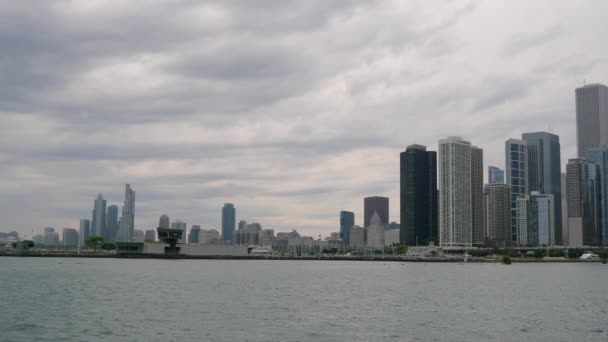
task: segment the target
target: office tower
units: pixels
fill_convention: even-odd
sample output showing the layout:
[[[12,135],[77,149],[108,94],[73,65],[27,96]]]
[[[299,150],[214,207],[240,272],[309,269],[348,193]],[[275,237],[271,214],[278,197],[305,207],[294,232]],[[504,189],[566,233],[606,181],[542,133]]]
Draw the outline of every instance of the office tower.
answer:
[[[600,200],[599,208],[600,214],[599,235],[598,242],[604,246],[608,245],[608,147],[600,147],[596,148],[590,148],[587,152],[587,159],[597,165],[599,169],[599,188],[598,188]]]
[[[576,102],[576,116],[577,136],[578,158],[586,158],[587,149],[597,147],[608,146],[608,87],[600,84],[589,84],[575,90]]]
[[[370,225],[366,228],[367,232],[367,246],[371,248],[378,249],[383,249],[385,245],[385,231],[384,226],[381,222],[380,216],[375,211],[370,220]]]
[[[599,168],[596,164],[581,158],[568,159],[566,176],[567,182],[569,241],[569,247],[577,247],[595,245],[599,243],[599,226],[600,210],[599,205],[600,199]]]
[[[246,221],[242,220],[240,221],[239,221],[238,225],[238,229],[241,230],[246,229],[248,224],[247,223]]]
[[[554,211],[555,207],[554,198],[553,194],[542,194],[537,191],[532,191],[528,196],[519,196],[517,200],[518,240],[518,245],[531,247],[555,245],[555,215]]]
[[[64,248],[69,249],[77,248],[78,247],[79,239],[79,235],[77,230],[72,228],[63,228],[62,235],[62,244]]]
[[[528,242],[528,221],[529,217],[528,215],[529,195],[521,195],[516,198],[516,208],[515,212],[516,216],[516,234],[517,240],[512,242],[515,246],[527,246]]]
[[[125,184],[125,199],[119,224],[119,229],[117,235],[117,241],[125,242],[129,242],[133,240],[134,228],[134,220],[135,198],[135,191],[131,190],[130,184]]]
[[[229,203],[225,203],[222,209],[222,239],[226,245],[233,241],[233,234],[235,230],[236,218],[236,210],[233,204]]]
[[[200,225],[192,225],[188,235],[188,243],[191,243],[196,244],[200,243],[200,235],[201,229]]]
[[[555,235],[551,240],[557,245],[562,245],[562,223],[561,200],[562,193],[561,184],[561,151],[560,147],[559,136],[549,133],[543,132],[523,133],[521,138],[527,143],[528,163],[528,191],[537,191],[541,194],[552,194],[554,199],[552,203],[556,206],[552,211],[555,215],[553,222],[555,223],[554,230]]]
[[[104,200],[102,194],[99,194],[94,202],[94,207],[91,227],[90,236],[97,236],[104,237],[104,232],[106,225],[106,200]]]
[[[347,242],[349,241],[349,237],[350,229],[354,226],[355,222],[355,216],[353,212],[347,211],[341,211],[340,214],[340,237],[343,241]]]
[[[364,198],[364,223],[365,227],[369,226],[372,216],[376,211],[381,218],[381,222],[383,225],[389,223],[389,198],[377,196]]]
[[[145,231],[144,241],[154,242],[156,239],[156,231],[151,229]]]
[[[167,229],[170,228],[170,220],[168,216],[166,215],[161,215],[159,221],[159,228],[163,228]]]
[[[79,233],[80,241],[80,245],[83,246],[87,238],[88,239],[90,235],[91,220],[87,219],[81,219],[80,222]]]
[[[426,245],[430,242],[438,243],[438,215],[437,166],[437,153],[433,151],[426,151],[426,147],[421,145],[410,145],[400,155],[400,242],[410,245]]]
[[[485,234],[483,200],[483,149],[471,145],[471,193],[472,201],[471,199],[472,221],[472,243],[476,245],[480,245],[484,244]]]
[[[528,183],[527,179],[528,175],[528,163],[527,144],[525,140],[510,139],[505,142],[506,171],[507,181],[511,188],[511,223],[512,245],[517,247],[519,242],[518,234],[517,211],[517,197],[528,195]]]
[[[178,243],[186,243],[187,239],[187,234],[186,236],[187,229],[187,225],[185,222],[181,221],[179,219],[171,223],[171,229],[178,229],[183,231],[182,236],[182,238],[178,240]]]
[[[484,189],[485,233],[486,240],[488,245],[492,245],[498,247],[505,247],[511,245],[511,203],[510,186],[503,183],[494,183],[485,185]]]
[[[562,241],[561,239],[563,245],[569,245],[569,237],[568,239],[569,233],[568,219],[567,192],[567,178],[565,173],[561,173],[561,187],[562,191],[561,198],[561,207],[562,218],[561,222],[562,226]]]
[[[501,183],[505,183],[504,180],[504,171],[501,169],[495,166],[488,166],[488,180],[489,184]]]
[[[472,244],[475,230],[475,239],[478,239],[478,229],[483,230],[483,187],[479,187],[480,182],[479,177],[483,177],[482,158],[482,151],[460,137],[449,137],[439,141],[438,166],[439,200],[439,240],[441,246],[463,246]]]
[[[112,205],[107,207],[106,228],[106,233],[104,237],[105,240],[111,242],[115,242],[119,227],[118,222],[118,206]]]
[[[352,227],[351,227],[349,235],[349,244],[351,248],[360,248],[365,247],[365,228],[356,225]]]

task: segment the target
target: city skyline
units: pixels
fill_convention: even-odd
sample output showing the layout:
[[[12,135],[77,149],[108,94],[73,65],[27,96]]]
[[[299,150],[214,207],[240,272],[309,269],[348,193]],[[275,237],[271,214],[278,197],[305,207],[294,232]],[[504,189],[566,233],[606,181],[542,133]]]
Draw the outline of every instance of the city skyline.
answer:
[[[0,63],[3,70],[10,70],[0,86],[0,177],[0,211],[5,219],[0,230],[31,234],[32,229],[78,227],[80,218],[91,219],[92,200],[101,192],[108,204],[123,206],[125,182],[138,189],[135,228],[143,231],[155,227],[161,214],[220,230],[222,203],[233,203],[238,207],[237,220],[244,219],[281,232],[292,229],[314,236],[338,231],[337,214],[342,210],[353,212],[360,226],[364,217],[362,198],[376,195],[390,198],[389,221],[400,221],[398,154],[414,142],[436,152],[439,138],[460,135],[484,150],[484,166],[494,165],[504,170],[504,140],[529,132],[545,131],[560,136],[562,173],[568,159],[577,157],[575,89],[591,83],[608,83],[607,47],[597,43],[603,27],[602,2],[591,7],[565,2],[554,2],[548,12],[544,3],[509,4],[507,10],[497,4],[462,1],[448,5],[424,3],[424,12],[415,2],[405,6],[393,2],[332,4],[310,3],[298,5],[305,18],[295,24],[280,20],[290,7],[252,8],[247,4],[218,5],[215,11],[199,12],[212,18],[202,23],[184,14],[194,11],[186,4],[142,8],[126,3],[106,12],[104,7],[55,7],[23,10],[19,3],[7,4],[0,17],[11,29],[1,40],[9,53]],[[125,23],[122,32],[105,43],[96,41],[111,16]],[[142,15],[166,14],[167,21],[151,24],[126,19]],[[261,23],[248,20],[251,11],[274,13]],[[490,17],[496,25],[492,36],[479,35]],[[253,39],[244,41],[236,32],[247,29]],[[19,32],[19,44],[9,38]],[[55,37],[51,44],[42,43],[50,36]],[[42,13],[49,20],[37,20]]]

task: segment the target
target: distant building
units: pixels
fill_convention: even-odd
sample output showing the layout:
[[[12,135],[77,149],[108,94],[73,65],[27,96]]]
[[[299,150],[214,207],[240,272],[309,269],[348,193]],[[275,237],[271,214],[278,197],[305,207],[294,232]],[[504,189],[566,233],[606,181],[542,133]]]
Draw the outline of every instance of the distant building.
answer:
[[[384,225],[384,228],[387,230],[400,230],[400,223],[395,222],[391,222],[389,223]]]
[[[364,198],[364,226],[366,227],[370,225],[372,215],[377,212],[381,220],[382,225],[389,223],[389,198],[377,196]]]
[[[208,245],[213,244],[217,244],[221,241],[220,232],[214,229],[210,229],[208,230],[202,229],[199,234],[200,238],[200,243],[203,244]]]
[[[182,238],[178,240],[178,243],[182,244],[187,242],[186,239],[187,228],[187,224],[186,223],[179,220],[175,220],[177,221],[171,222],[171,229],[178,229],[182,231],[183,232],[182,237]]]
[[[257,245],[259,238],[259,234],[262,229],[261,225],[258,223],[252,223],[247,225],[245,229],[239,229],[233,233],[233,239],[234,239],[233,243],[239,245]]]
[[[527,240],[527,238],[518,238],[518,225],[517,202],[517,197],[524,197],[528,195],[528,161],[527,142],[523,140],[513,139],[508,139],[505,143],[506,171],[507,177],[507,182],[510,186],[511,190],[511,238],[513,246],[519,246],[519,241]]]
[[[438,202],[437,179],[437,153],[433,151],[426,151],[426,147],[421,145],[409,145],[406,150],[400,154],[400,237],[400,241],[409,245],[424,244],[433,241],[438,242]]]
[[[90,235],[90,229],[91,221],[88,219],[81,219],[80,222],[79,233],[80,241],[80,245],[83,246],[87,238],[88,239]]]
[[[351,248],[358,248],[365,247],[365,229],[356,225],[351,228],[349,236],[350,240],[349,239],[349,244]]]
[[[272,229],[261,229],[258,235],[258,244],[261,246],[271,246],[274,239],[274,230]]]
[[[102,194],[99,194],[94,202],[94,206],[90,235],[93,236],[99,236],[104,237],[104,230],[106,226],[106,200],[104,200]]]
[[[599,236],[598,243],[605,246],[608,245],[608,147],[599,147],[597,148],[592,148],[587,151],[587,159],[598,166],[600,185],[598,190],[600,194],[600,202],[599,207],[601,220],[599,226]]]
[[[118,216],[118,206],[114,205],[111,205],[107,207],[106,227],[104,239],[111,242],[115,242],[117,237],[119,227],[118,222],[119,217]]]
[[[222,209],[222,239],[226,245],[234,240],[232,236],[235,230],[236,214],[236,210],[233,204],[229,203],[225,203]]]
[[[586,158],[588,149],[603,146],[608,146],[608,87],[600,84],[589,84],[575,90],[576,104],[576,120],[577,136],[578,158]]]
[[[374,212],[370,221],[370,226],[366,227],[367,233],[367,246],[371,248],[379,249],[383,249],[385,245],[385,231],[384,226],[381,221],[380,217],[377,212]]]
[[[42,241],[45,246],[50,247],[59,245],[59,235],[55,230],[54,228],[50,227],[46,227],[45,229],[44,227],[43,241]]]
[[[145,234],[143,230],[139,230],[135,229],[133,232],[133,242],[143,243],[145,239]]]
[[[496,183],[488,184],[484,186],[485,230],[486,244],[498,247],[511,246],[511,203],[510,186],[505,183]]]
[[[590,246],[599,244],[600,233],[599,229],[600,215],[600,189],[599,168],[596,164],[581,158],[568,160],[567,169],[568,222],[569,230],[569,246],[572,247]]]
[[[556,245],[562,245],[562,224],[561,201],[562,192],[561,185],[561,150],[559,136],[545,132],[522,133],[522,139],[527,142],[528,162],[528,192],[537,191],[541,194],[549,194],[553,195],[554,201],[552,202],[555,207],[552,211],[555,216],[552,221],[555,223],[554,230],[554,235],[551,239]]]
[[[168,216],[166,215],[161,215],[159,221],[159,228],[166,228],[166,229],[170,228],[170,220]]]
[[[62,244],[64,248],[76,248],[78,247],[79,239],[79,235],[77,230],[72,228],[63,228],[62,235]]]
[[[385,246],[391,246],[395,245],[400,244],[400,230],[398,229],[386,229],[385,232]]]
[[[248,224],[246,221],[242,220],[240,221],[239,221],[238,225],[238,229],[241,230],[246,229]]]
[[[353,212],[347,211],[341,211],[340,214],[340,238],[344,241],[348,242],[349,240],[349,236],[350,230],[355,223],[355,215]]]
[[[505,183],[504,178],[504,170],[501,169],[495,166],[488,166],[488,178],[489,184],[504,183]]]
[[[195,244],[200,243],[200,238],[201,226],[199,225],[192,225],[190,230],[188,234],[188,243],[192,244],[194,243]]]
[[[484,214],[483,179],[483,149],[471,145],[471,197],[472,233],[472,243],[475,245],[480,246],[484,244],[485,237]]]
[[[561,173],[561,187],[562,191],[561,202],[562,210],[561,208],[562,218],[562,245],[569,245],[569,236],[568,215],[568,211],[567,200],[568,196],[567,191],[567,178],[565,173]]]
[[[149,241],[156,241],[156,231],[152,229],[150,229],[145,231],[144,241],[148,242]]]
[[[123,242],[128,242],[133,241],[134,227],[135,194],[135,191],[131,189],[130,184],[125,184],[125,199],[124,204],[122,210],[122,215],[120,219],[119,228],[116,240]]]
[[[518,235],[519,239],[518,244],[521,246],[527,246],[531,247],[555,245],[555,215],[554,211],[555,205],[554,200],[554,196],[550,194],[542,194],[537,191],[533,191],[527,196],[521,196],[517,198],[518,212]]]

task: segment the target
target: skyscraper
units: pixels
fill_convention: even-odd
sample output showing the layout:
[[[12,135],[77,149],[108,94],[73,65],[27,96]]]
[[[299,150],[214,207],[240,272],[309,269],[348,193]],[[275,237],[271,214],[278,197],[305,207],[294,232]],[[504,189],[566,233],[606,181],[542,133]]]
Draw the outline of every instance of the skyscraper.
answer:
[[[400,154],[400,242],[410,245],[420,244],[425,245],[431,242],[438,243],[438,216],[437,165],[437,153],[433,151],[426,151],[426,147],[421,145],[409,145],[406,150]]]
[[[512,213],[511,218],[511,226],[512,242],[513,246],[518,246],[518,241],[517,198],[528,194],[528,163],[527,144],[525,140],[510,139],[505,142],[506,169],[507,179],[507,184],[509,184],[511,188],[511,209]]]
[[[527,142],[528,164],[528,191],[537,191],[541,194],[549,194],[553,195],[553,199],[552,203],[555,207],[551,211],[555,216],[553,219],[554,225],[553,227],[555,236],[550,239],[556,245],[562,245],[562,237],[561,188],[561,151],[560,147],[559,136],[546,132],[522,133],[522,139]]]
[[[569,246],[574,247],[580,247],[584,245],[595,245],[599,243],[599,224],[600,212],[599,203],[600,199],[599,182],[599,168],[596,164],[581,158],[568,159],[567,170],[568,220],[569,232]]]
[[[589,84],[575,90],[576,104],[577,144],[579,158],[586,158],[587,149],[597,147],[608,146],[608,87],[600,84]]]
[[[354,226],[355,222],[355,216],[353,212],[347,211],[341,211],[340,214],[340,238],[344,241],[348,243],[350,240],[349,241],[350,233],[350,229]]]
[[[200,237],[201,229],[200,225],[192,225],[190,231],[188,235],[188,243],[192,244],[196,244],[200,243]]]
[[[472,201],[471,205],[472,215],[472,243],[476,245],[481,245],[484,243],[485,235],[483,193],[483,149],[471,145],[471,191]]]
[[[227,244],[233,241],[233,234],[235,230],[236,222],[236,210],[233,204],[229,203],[225,203],[222,209],[222,237],[221,237],[225,244]]]
[[[80,245],[83,246],[85,241],[89,238],[90,234],[91,221],[88,219],[81,219],[80,222],[79,231],[79,235]]]
[[[135,191],[131,190],[130,184],[125,184],[125,199],[119,224],[119,228],[117,236],[117,241],[125,242],[129,242],[134,240],[134,220],[135,198]]]
[[[102,194],[99,194],[94,202],[94,207],[91,227],[90,236],[97,236],[104,237],[104,232],[106,225],[106,200],[104,200]]]
[[[161,215],[159,220],[159,224],[158,227],[161,228],[170,228],[170,220],[168,216],[166,215]]]
[[[438,175],[439,191],[439,240],[441,246],[458,246],[471,245],[474,239],[473,230],[479,228],[479,215],[477,211],[481,211],[481,229],[483,229],[483,190],[478,188],[479,180],[473,178],[483,175],[483,169],[478,169],[482,163],[480,150],[460,137],[449,137],[439,141]],[[481,208],[473,209],[473,206],[478,206],[481,201]],[[480,190],[482,194],[473,194]]]
[[[495,166],[488,166],[488,180],[489,184],[502,183],[504,183],[504,171],[501,169]]]
[[[562,227],[562,238],[561,240],[563,245],[569,245],[569,236],[568,215],[567,196],[568,198],[567,189],[567,180],[566,173],[561,173],[561,188],[562,190],[561,203],[562,221],[561,219]]]
[[[370,222],[374,212],[377,212],[380,217],[382,225],[389,223],[389,198],[385,197],[375,196],[364,198],[364,223],[365,227],[369,226]]]
[[[608,245],[608,147],[600,147],[596,148],[590,148],[587,152],[587,159],[597,165],[599,169],[599,178],[600,182],[599,191],[600,203],[599,208],[601,217],[599,231],[600,236],[598,242],[604,246]]]
[[[107,207],[106,229],[106,233],[104,237],[107,241],[114,242],[116,241],[116,237],[119,228],[118,223],[118,206],[112,205]]]
[[[493,243],[498,247],[505,247],[511,245],[511,205],[510,186],[503,183],[494,183],[485,185],[484,189],[485,231],[485,235],[489,243]]]

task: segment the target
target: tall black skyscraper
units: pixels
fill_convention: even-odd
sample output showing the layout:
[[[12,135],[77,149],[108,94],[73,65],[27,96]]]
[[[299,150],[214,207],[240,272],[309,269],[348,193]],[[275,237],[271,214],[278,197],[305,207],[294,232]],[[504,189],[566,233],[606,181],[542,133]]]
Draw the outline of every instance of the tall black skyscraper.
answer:
[[[432,241],[438,243],[438,216],[437,205],[438,201],[437,178],[437,153],[433,151],[426,151],[426,146],[416,145],[407,146],[406,151],[400,154],[400,217],[401,221],[400,232],[400,241],[409,245],[426,244]]]
[[[376,211],[380,217],[382,226],[389,223],[389,198],[385,197],[374,196],[364,198],[364,226],[367,227],[370,225],[371,218]]]

